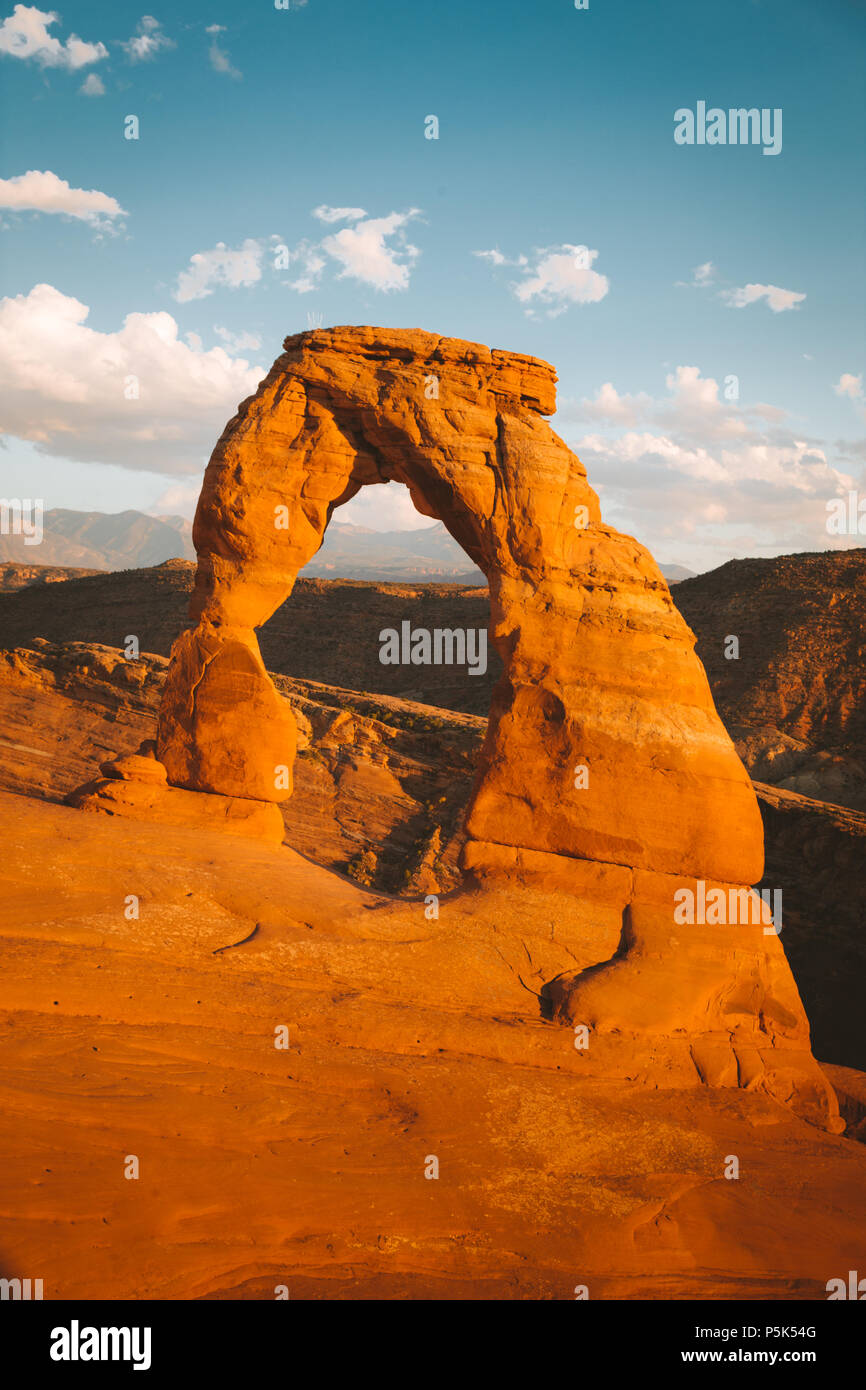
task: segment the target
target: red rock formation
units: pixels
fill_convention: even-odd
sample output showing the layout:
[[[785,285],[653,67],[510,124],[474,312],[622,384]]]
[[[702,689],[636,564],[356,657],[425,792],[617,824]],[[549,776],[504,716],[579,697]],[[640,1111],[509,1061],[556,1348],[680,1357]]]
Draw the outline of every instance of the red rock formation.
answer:
[[[491,580],[492,635],[506,668],[495,693],[484,760],[468,821],[476,840],[739,882],[754,882],[762,871],[760,819],[747,777],[718,719],[691,633],[677,613],[659,569],[643,546],[605,526],[582,465],[541,417],[555,410],[553,369],[532,359],[417,331],[341,328],[291,337],[268,376],[225,429],[207,469],[193,532],[200,561],[191,613],[199,625],[177,643],[160,723],[159,750],[173,784],[277,801],[289,793],[275,783],[274,766],[292,762],[291,734],[284,723],[272,738],[250,709],[234,730],[224,727],[225,710],[239,695],[268,704],[272,687],[260,664],[254,630],[286,599],[299,570],[319,546],[331,512],[366,483],[406,482],[419,509],[440,518]],[[575,768],[590,767],[589,788],[574,790]],[[439,395],[424,394],[434,376]],[[241,647],[250,653],[241,678]]]
[[[557,1016],[626,1039],[626,1074],[661,1075],[686,1071],[711,1084],[763,1086],[820,1122],[838,1126],[834,1100],[809,1051],[808,1026],[777,936],[757,925],[673,927],[675,894],[699,880],[735,886],[757,882],[763,870],[763,836],[755,793],[716,711],[693,640],[652,557],[640,544],[605,525],[582,464],[541,418],[555,409],[554,370],[540,361],[418,331],[340,328],[290,337],[267,377],[225,429],[208,466],[193,528],[199,564],[191,614],[197,625],[176,642],[160,714],[157,750],[173,787],[275,803],[289,795],[295,723],[264,669],[254,632],[289,595],[299,569],[316,553],[333,510],[368,483],[405,482],[419,511],[439,518],[489,578],[492,637],[503,663],[467,820],[466,865],[480,882],[503,873],[515,884],[527,870],[554,886],[574,881],[576,892],[613,894],[623,913],[623,937],[615,960],[551,986],[547,999]],[[669,1039],[668,1060],[649,1039]]]

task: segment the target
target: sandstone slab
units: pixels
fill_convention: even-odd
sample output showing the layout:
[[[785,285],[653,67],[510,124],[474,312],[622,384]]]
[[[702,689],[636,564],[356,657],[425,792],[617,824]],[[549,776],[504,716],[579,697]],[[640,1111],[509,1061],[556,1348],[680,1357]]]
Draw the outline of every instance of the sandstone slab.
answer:
[[[88,812],[117,815],[175,826],[212,831],[221,829],[231,834],[250,838],[278,846],[284,838],[284,826],[278,807],[270,803],[243,798],[188,791],[156,782],[107,777],[87,784],[68,795],[67,804]]]

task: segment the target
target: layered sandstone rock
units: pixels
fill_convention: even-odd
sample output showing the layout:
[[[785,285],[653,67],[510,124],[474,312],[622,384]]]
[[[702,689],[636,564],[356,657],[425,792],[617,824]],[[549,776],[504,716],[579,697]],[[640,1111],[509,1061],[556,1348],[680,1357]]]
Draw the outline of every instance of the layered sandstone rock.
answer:
[[[100,765],[103,777],[75,789],[66,799],[69,805],[89,812],[126,816],[135,819],[156,820],[168,825],[204,830],[223,829],[229,833],[255,839],[277,846],[282,843],[284,832],[283,820],[276,806],[261,800],[188,791],[168,784],[166,767],[155,757],[153,740],[144,740],[136,753],[123,754]]]
[[[491,635],[506,668],[494,694],[488,735],[467,825],[473,839],[673,873],[693,873],[734,882],[755,882],[762,872],[760,817],[748,778],[717,716],[691,633],[677,613],[656,563],[642,546],[605,525],[581,463],[541,418],[555,409],[555,375],[547,363],[417,331],[341,328],[291,337],[265,380],[225,429],[207,469],[193,532],[200,561],[191,613],[198,627],[177,645],[160,718],[159,752],[173,784],[276,801],[289,793],[274,770],[293,761],[290,719],[277,713],[253,632],[288,597],[298,571],[317,550],[332,510],[370,482],[403,481],[420,510],[439,517],[489,578],[492,604]],[[232,699],[238,697],[241,665],[246,715],[228,723]],[[576,767],[589,768],[588,786],[575,789]]]
[[[555,410],[555,373],[543,362],[417,331],[340,328],[287,338],[284,353],[224,431],[208,466],[193,528],[199,562],[191,613],[196,625],[176,642],[160,711],[157,751],[173,787],[266,804],[290,795],[296,724],[265,671],[254,632],[290,594],[298,571],[318,549],[332,511],[368,484],[403,481],[420,512],[440,518],[490,581],[490,635],[503,663],[467,817],[466,867],[480,883],[538,873],[554,889],[589,878],[586,900],[622,912],[621,945],[611,960],[546,983],[541,1003],[563,1021],[616,1035],[627,1051],[609,1073],[683,1084],[683,1079],[763,1089],[831,1129],[840,1127],[834,1096],[810,1054],[808,1024],[776,935],[754,925],[673,927],[675,894],[705,881],[736,891],[762,877],[763,839],[755,792],[716,711],[693,640],[652,557],[640,544],[605,525],[582,465],[542,418]]]
[[[439,920],[425,918],[423,903],[384,899],[284,847],[272,849],[235,837],[97,815],[0,792],[4,852],[2,912],[4,1107],[0,1136],[0,1181],[7,1269],[44,1271],[46,1299],[272,1299],[279,1283],[296,1299],[573,1299],[577,1280],[594,1300],[780,1300],[825,1300],[828,1278],[860,1268],[866,1208],[866,1149],[801,1123],[757,1091],[685,1087],[657,1089],[610,1080],[602,1037],[592,1034],[588,1051],[575,1049],[570,1030],[541,1019],[532,993],[548,967],[542,944],[590,964],[617,931],[595,904],[561,894],[547,900],[515,888],[443,900]],[[853,1126],[863,1113],[863,1077],[834,1068]],[[123,1182],[121,1161],[130,1147],[143,1157],[140,1183]],[[643,1055],[670,1058],[669,1040],[649,1037]],[[423,1181],[426,1155],[440,1156],[441,1182]],[[140,894],[140,915],[129,921],[123,907],[128,893]],[[728,1181],[731,1154],[739,1157],[739,1181]]]

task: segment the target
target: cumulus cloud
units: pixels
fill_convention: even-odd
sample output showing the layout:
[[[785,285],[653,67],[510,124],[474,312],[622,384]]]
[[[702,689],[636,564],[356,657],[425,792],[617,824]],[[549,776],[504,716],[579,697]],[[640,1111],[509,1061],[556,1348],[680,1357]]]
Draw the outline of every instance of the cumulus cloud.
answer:
[[[768,284],[749,283],[744,286],[718,289],[718,295],[730,308],[744,308],[764,299],[772,312],[778,313],[795,308],[806,298],[806,294]],[[716,268],[712,261],[707,261],[693,268],[691,281],[676,281],[677,287],[696,288],[707,288],[717,283],[719,276]]]
[[[0,180],[0,207],[13,211],[34,211],[40,213],[66,215],[86,222],[102,231],[111,227],[117,218],[127,215],[116,199],[100,191],[74,188],[51,171],[29,170],[24,174]]]
[[[208,54],[211,66],[216,72],[238,80],[242,79],[242,73],[232,65],[227,51],[219,45],[215,36],[209,47]],[[221,26],[210,26],[207,32],[214,34],[220,30]]]
[[[717,382],[693,366],[679,366],[665,377],[666,396],[620,393],[610,381],[603,384],[592,398],[564,404],[561,414],[565,420],[587,419],[602,427],[570,439],[600,494],[605,518],[648,544],[660,558],[706,569],[735,553],[826,548],[826,502],[855,485],[837,445],[834,456],[822,441],[805,439],[788,426],[786,412],[765,402],[748,405],[726,399]]]
[[[104,95],[106,90],[101,78],[96,73],[89,73],[79,91],[86,96],[100,96]]]
[[[246,331],[234,332],[221,325],[214,325],[214,331],[226,345],[227,350],[232,353],[247,351],[258,351],[261,347],[261,339],[256,335]]]
[[[837,482],[848,485],[851,481],[847,474],[838,473],[830,468],[825,450],[817,443],[790,438],[785,444],[765,441],[747,442],[740,448],[724,446],[714,451],[704,447],[691,447],[669,436],[647,433],[629,432],[614,440],[604,440],[597,436],[585,436],[577,447],[612,459],[632,463],[652,458],[662,461],[665,467],[693,479],[718,485],[745,482],[751,484],[762,482],[799,492],[813,492],[816,480],[824,489],[829,479],[833,481],[832,494]]]
[[[76,70],[108,57],[108,48],[101,42],[85,42],[72,33],[65,43],[49,33],[48,29],[59,22],[59,15],[54,12],[44,12],[35,7],[16,4],[12,15],[5,18],[0,28],[0,52],[22,60],[32,59],[41,66]]]
[[[653,403],[652,397],[645,392],[634,396],[627,394],[619,394],[611,382],[605,382],[598,390],[593,400],[584,399],[579,407],[565,405],[562,412],[565,416],[578,417],[590,420],[596,420],[625,425],[635,425]]]
[[[649,433],[628,432],[615,440],[607,440],[597,435],[587,435],[582,438],[578,447],[585,452],[604,456],[608,459],[632,464],[651,456],[660,460],[668,467],[690,475],[694,478],[715,483],[724,480],[727,476],[723,465],[713,457],[706,448],[689,448],[666,436]]]
[[[263,248],[260,242],[254,238],[247,238],[237,250],[232,250],[220,241],[210,250],[191,255],[189,268],[179,274],[173,297],[180,304],[209,296],[218,285],[233,288],[252,285],[261,279]]]
[[[524,266],[528,264],[527,258],[522,255],[513,260],[509,260],[497,247],[492,249],[476,251],[472,253],[477,257],[485,260],[495,267],[500,267],[506,265]]]
[[[329,225],[342,220],[351,224],[319,241],[305,238],[290,248],[277,237],[246,239],[236,251],[219,242],[214,249],[192,255],[189,268],[179,274],[173,297],[182,303],[205,297],[218,285],[233,289],[253,285],[262,279],[265,252],[272,256],[274,271],[289,269],[293,274],[283,283],[298,294],[307,294],[319,287],[329,266],[338,267],[336,279],[350,277],[381,292],[408,288],[411,266],[421,252],[406,239],[405,226],[420,213],[416,208],[375,219],[359,208],[333,208],[323,205],[313,210],[313,216]]]
[[[761,402],[742,407],[738,404],[739,388],[736,377],[726,378],[721,388],[714,378],[702,376],[699,366],[679,365],[664,378],[668,395],[656,399],[644,391],[634,395],[619,393],[613,383],[607,381],[598,389],[595,398],[563,402],[559,413],[568,421],[594,421],[614,425],[633,427],[640,424],[671,431],[692,441],[744,439],[767,422],[781,419],[785,412]]]
[[[474,252],[496,268],[515,265],[524,271],[523,279],[510,284],[511,291],[522,304],[531,306],[525,312],[534,317],[536,304],[548,306],[545,311],[548,317],[557,317],[574,304],[598,302],[607,295],[609,288],[608,278],[591,268],[600,252],[581,245],[567,244],[535,251],[532,259],[522,254],[511,261],[497,249]]]
[[[321,205],[312,210],[312,216],[328,226],[342,221],[350,224],[318,241],[303,239],[293,249],[285,248],[289,267],[295,267],[295,277],[286,282],[290,288],[301,294],[309,293],[319,286],[330,261],[339,266],[337,279],[352,278],[379,291],[405,290],[409,283],[411,266],[421,252],[407,240],[405,229],[409,222],[420,216],[420,210],[412,208],[405,212],[393,212],[381,218],[369,217],[363,208]]]
[[[699,367],[683,365],[666,375],[665,384],[669,393],[668,398],[657,403],[652,413],[655,419],[665,427],[674,429],[689,438],[716,439],[744,438],[750,431],[749,417],[757,414],[773,413],[773,408],[762,405],[741,408],[735,402],[739,392],[737,378],[729,379],[737,392],[734,401],[725,400],[721,397],[718,383],[714,378],[702,377]]]
[[[321,250],[341,266],[337,279],[353,278],[382,292],[408,289],[411,264],[421,252],[406,239],[405,228],[409,222],[420,215],[420,209],[410,209],[404,213],[393,212],[382,218],[369,218],[358,209],[329,209],[329,212],[349,213],[352,224],[321,240]]]
[[[853,400],[859,400],[863,398],[863,385],[862,374],[855,375],[850,373],[843,373],[838,383],[833,386],[834,392],[840,396],[846,396]]]
[[[437,524],[434,520],[418,512],[413,504],[408,488],[401,484],[392,482],[362,488],[358,494],[336,512],[335,519],[340,522],[361,526],[377,531],[407,531],[425,529]]]
[[[709,286],[715,281],[717,273],[713,261],[707,261],[693,269],[691,281],[676,281],[677,286],[693,288],[705,288]]]
[[[167,37],[161,28],[160,22],[154,16],[146,15],[138,22],[135,34],[128,40],[119,44],[131,62],[151,61],[158,53],[176,47],[174,41]]]
[[[189,517],[193,516],[201,489],[201,480],[197,479],[190,483],[173,483],[162,492],[150,510],[151,515],[180,515]]]
[[[721,291],[720,295],[731,308],[743,308],[764,299],[775,314],[794,308],[806,298],[806,294],[770,285],[750,283],[742,287]]]
[[[299,293],[304,294],[313,291],[319,284],[327,263],[317,244],[304,240],[288,253],[288,264],[301,271],[296,278],[287,282],[289,287]]]
[[[239,402],[255,390],[264,370],[217,347],[204,351],[195,341],[181,341],[175,319],[166,312],[130,313],[115,332],[99,332],[87,326],[88,306],[47,284],[39,284],[28,294],[0,300],[0,432],[33,442],[41,453],[60,457],[170,474],[198,472],[227,419],[233,415]]]

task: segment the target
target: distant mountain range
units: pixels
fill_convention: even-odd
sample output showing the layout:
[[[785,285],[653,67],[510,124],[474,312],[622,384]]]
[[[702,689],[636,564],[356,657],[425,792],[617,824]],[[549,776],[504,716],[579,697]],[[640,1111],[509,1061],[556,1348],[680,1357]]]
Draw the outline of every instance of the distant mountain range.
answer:
[[[40,545],[26,545],[23,536],[0,535],[0,562],[46,566],[116,571],[158,565],[170,559],[195,560],[191,522],[177,515],[152,516],[133,509],[113,514],[52,509],[43,514],[43,539]],[[340,578],[370,582],[457,582],[469,585],[483,585],[487,581],[441,523],[411,531],[377,531],[357,525],[331,521],[322,546],[302,572],[306,578]],[[674,583],[691,576],[692,572],[678,565],[662,565],[662,573]]]
[[[333,521],[328,526],[322,547],[302,571],[305,578],[342,578],[369,581],[403,581],[458,582],[470,585],[485,585],[486,580],[440,521],[430,527],[408,531],[375,531],[365,527]]]
[[[24,564],[112,570],[153,566],[172,558],[196,559],[191,537],[191,523],[180,515],[152,516],[133,509],[113,514],[51,508],[43,514],[43,537],[40,545],[27,544],[21,535],[0,535],[0,560]]]

